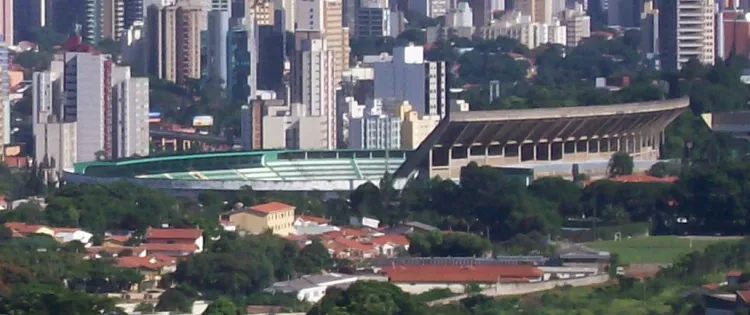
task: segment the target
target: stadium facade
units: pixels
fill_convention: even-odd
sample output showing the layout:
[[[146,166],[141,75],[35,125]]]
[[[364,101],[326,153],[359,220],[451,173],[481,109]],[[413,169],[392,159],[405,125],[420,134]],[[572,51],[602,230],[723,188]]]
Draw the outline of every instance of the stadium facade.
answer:
[[[539,109],[480,111],[452,113],[444,119],[415,151],[390,150],[267,151],[220,152],[79,163],[65,173],[65,182],[105,183],[125,179],[136,183],[167,190],[237,190],[247,185],[258,191],[347,191],[369,181],[377,185],[385,172],[394,173],[394,187],[401,189],[408,179],[417,176],[459,179],[461,168],[472,162],[482,165],[527,170],[528,178],[544,176],[570,176],[573,165],[577,165],[581,173],[586,173],[593,177],[604,175],[609,157],[615,152],[627,152],[634,157],[636,169],[645,169],[657,161],[666,126],[682,113],[689,105],[689,100],[685,98],[661,101],[613,105]]]

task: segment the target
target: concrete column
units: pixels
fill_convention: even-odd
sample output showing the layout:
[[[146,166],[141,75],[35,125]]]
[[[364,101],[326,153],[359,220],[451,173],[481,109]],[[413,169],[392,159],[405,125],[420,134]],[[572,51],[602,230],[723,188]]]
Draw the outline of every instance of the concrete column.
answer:
[[[538,156],[537,143],[533,143],[532,148],[533,146],[533,159],[531,160],[538,161]]]
[[[553,159],[552,148],[553,150],[552,142],[548,142],[547,146],[548,146],[547,156],[547,160],[551,161]],[[563,155],[564,153],[564,146],[563,148]]]
[[[517,153],[518,163],[521,163],[522,161],[522,145],[517,145]]]

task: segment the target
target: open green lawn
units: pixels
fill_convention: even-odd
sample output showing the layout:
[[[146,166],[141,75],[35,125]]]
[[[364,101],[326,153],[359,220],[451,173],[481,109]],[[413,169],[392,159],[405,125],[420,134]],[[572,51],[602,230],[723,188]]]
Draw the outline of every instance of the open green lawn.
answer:
[[[711,244],[723,241],[732,241],[732,238],[710,237],[694,237],[692,240],[692,249],[690,245],[691,242],[689,238],[682,238],[675,236],[648,236],[620,240],[616,241],[611,240],[591,242],[584,244],[589,247],[618,254],[620,262],[624,264],[633,263],[672,263],[677,258],[692,251],[701,251]]]

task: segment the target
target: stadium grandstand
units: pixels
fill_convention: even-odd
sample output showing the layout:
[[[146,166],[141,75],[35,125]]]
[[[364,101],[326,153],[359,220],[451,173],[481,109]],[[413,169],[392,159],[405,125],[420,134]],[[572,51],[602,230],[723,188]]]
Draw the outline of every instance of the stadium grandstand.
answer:
[[[658,158],[665,128],[689,106],[689,98],[613,105],[514,110],[473,111],[452,113],[438,125],[404,165],[395,173],[395,177],[408,177],[418,172],[443,178],[459,179],[461,168],[474,161],[478,164],[519,169],[528,169],[532,177],[555,175],[570,176],[574,164],[582,167],[584,172],[594,176],[604,175],[608,160],[615,151],[628,152],[634,159],[636,169],[649,168]]]
[[[349,191],[368,181],[378,185],[385,172],[394,173],[394,188],[402,189],[408,179],[415,177],[437,177],[458,180],[462,168],[472,162],[504,169],[508,174],[525,178],[527,183],[540,176],[554,176],[573,177],[573,168],[594,178],[605,176],[609,159],[614,152],[627,152],[633,156],[636,171],[644,170],[657,162],[665,128],[689,106],[689,99],[684,98],[661,101],[599,106],[512,110],[476,111],[452,113],[440,122],[435,129],[415,151],[391,150],[350,150],[312,151],[296,150],[219,152],[78,163],[63,176],[67,182],[103,183],[126,179],[135,183],[167,190],[238,190],[247,185],[258,191]]]
[[[65,173],[65,180],[71,182],[109,182],[123,178],[158,188],[183,190],[200,189],[237,190],[244,186],[250,186],[256,190],[294,190],[303,191],[318,190],[327,191],[350,190],[369,180],[377,184],[386,172],[393,173],[406,159],[410,151],[390,150],[351,150],[317,151],[286,150],[282,151],[258,151],[218,152],[149,157],[114,161],[100,161],[76,163],[73,172]],[[395,186],[401,187],[403,181],[398,181]]]

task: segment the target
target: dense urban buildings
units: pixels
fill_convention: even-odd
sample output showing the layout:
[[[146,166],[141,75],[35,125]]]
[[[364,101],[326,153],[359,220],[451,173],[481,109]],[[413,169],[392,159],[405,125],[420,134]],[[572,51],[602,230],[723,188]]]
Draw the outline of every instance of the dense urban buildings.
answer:
[[[167,6],[162,8],[154,5],[149,7],[145,27],[146,33],[148,74],[183,85],[191,78],[197,79],[201,77],[201,39],[202,23],[205,18],[206,13],[201,7],[175,5]]]
[[[149,101],[149,79],[132,77],[129,68],[115,65],[110,56],[87,52],[67,52],[56,57],[48,71],[33,73],[33,94],[32,121],[35,143],[35,158],[51,178],[56,178],[63,169],[68,169],[76,162],[106,159],[117,159],[134,156],[145,156],[149,154],[149,130],[148,123]]]
[[[4,144],[9,144],[11,141],[11,117],[10,90],[11,86],[10,83],[9,54],[8,45],[3,42],[3,36],[0,34],[0,141]]]
[[[677,0],[675,1],[659,1],[659,25],[660,47],[661,67],[665,69],[679,69],[693,57],[704,64],[713,65],[715,58],[715,2],[708,0]]]

